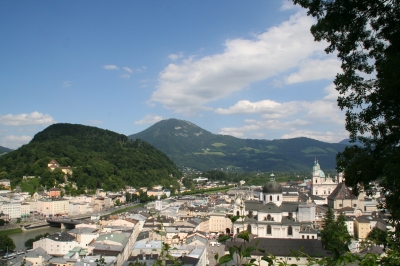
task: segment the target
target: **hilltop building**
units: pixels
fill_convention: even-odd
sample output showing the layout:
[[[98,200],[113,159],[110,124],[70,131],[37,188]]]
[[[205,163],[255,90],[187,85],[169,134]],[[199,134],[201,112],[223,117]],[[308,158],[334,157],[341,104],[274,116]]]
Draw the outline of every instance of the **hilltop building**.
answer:
[[[52,172],[55,169],[59,169],[67,175],[68,173],[68,175],[72,175],[72,170],[70,166],[64,167],[65,166],[60,166],[58,162],[57,161],[53,159],[54,160],[52,160],[48,163],[48,167]]]

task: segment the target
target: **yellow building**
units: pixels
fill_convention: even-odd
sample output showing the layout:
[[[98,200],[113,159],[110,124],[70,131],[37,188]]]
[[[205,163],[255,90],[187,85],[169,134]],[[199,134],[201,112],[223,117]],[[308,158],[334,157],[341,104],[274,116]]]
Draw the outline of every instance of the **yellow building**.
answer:
[[[209,225],[209,232],[222,233],[228,233],[226,234],[232,233],[232,222],[227,216],[226,218],[226,214],[222,213],[212,213],[210,214]]]
[[[354,221],[354,229],[355,237],[361,240],[367,239],[366,238],[367,236],[371,230],[371,225],[370,221],[367,217],[363,216],[358,216]]]

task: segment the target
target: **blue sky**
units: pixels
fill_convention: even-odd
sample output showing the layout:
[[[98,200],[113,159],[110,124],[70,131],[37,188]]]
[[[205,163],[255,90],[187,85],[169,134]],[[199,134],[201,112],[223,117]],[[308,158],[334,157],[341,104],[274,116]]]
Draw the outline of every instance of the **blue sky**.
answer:
[[[0,8],[0,136],[0,146],[16,149],[30,141],[35,134],[54,123],[70,123],[94,126],[127,135],[137,133],[163,119],[174,118],[187,120],[213,133],[253,139],[275,139],[305,136],[328,142],[337,142],[349,136],[344,128],[344,114],[336,105],[337,94],[332,82],[340,67],[340,62],[335,55],[326,55],[323,50],[328,44],[315,42],[308,28],[316,21],[306,15],[305,11],[288,0],[254,1],[219,0],[177,1],[0,1]]]

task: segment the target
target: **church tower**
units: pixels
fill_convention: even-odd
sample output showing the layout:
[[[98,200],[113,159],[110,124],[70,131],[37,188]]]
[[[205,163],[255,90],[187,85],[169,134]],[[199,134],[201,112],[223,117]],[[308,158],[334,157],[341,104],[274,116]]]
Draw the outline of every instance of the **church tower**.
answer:
[[[264,205],[271,202],[277,204],[275,205],[279,206],[282,204],[283,195],[282,197],[282,189],[281,185],[277,182],[275,180],[275,175],[272,173],[270,176],[270,181],[266,183],[263,187],[262,196],[262,201]]]

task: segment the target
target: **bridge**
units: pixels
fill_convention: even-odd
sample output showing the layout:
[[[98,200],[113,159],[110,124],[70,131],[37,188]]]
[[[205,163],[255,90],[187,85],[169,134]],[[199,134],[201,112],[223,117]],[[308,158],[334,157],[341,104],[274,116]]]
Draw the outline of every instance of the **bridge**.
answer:
[[[75,225],[83,222],[81,220],[90,218],[90,215],[84,214],[86,215],[75,216],[77,217],[65,218],[51,218],[47,219],[44,221],[37,222],[22,226],[21,227],[22,230],[28,230],[36,228],[48,226],[57,227],[64,229],[66,228],[71,229],[75,228]]]
[[[69,219],[65,218],[61,219],[56,219],[52,218],[54,219],[46,219],[47,223],[51,226],[55,227],[59,227],[62,229],[71,229],[75,228],[75,225],[83,223],[82,222],[82,221],[78,219]]]

